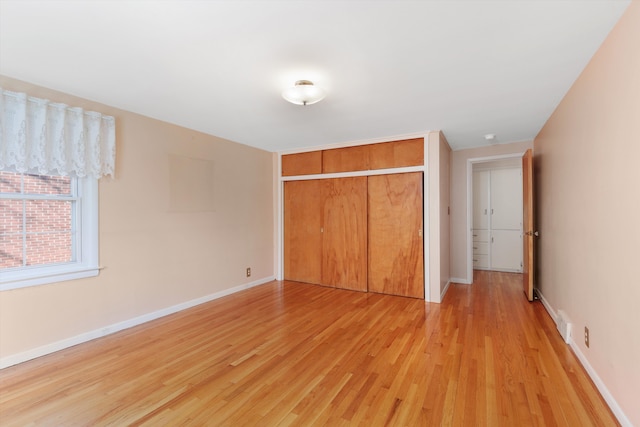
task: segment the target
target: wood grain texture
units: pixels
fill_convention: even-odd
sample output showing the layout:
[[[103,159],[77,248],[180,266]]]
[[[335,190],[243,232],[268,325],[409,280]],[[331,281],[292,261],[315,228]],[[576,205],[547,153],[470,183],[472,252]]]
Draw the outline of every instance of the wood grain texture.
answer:
[[[156,426],[160,425],[263,426],[293,425],[414,426],[616,426],[616,421],[569,347],[564,343],[541,303],[522,300],[521,274],[476,271],[473,285],[452,284],[442,304],[430,304],[416,299],[341,290],[291,282],[274,282],[229,296],[127,330],[0,371],[0,424],[4,427],[32,425],[79,426]]]
[[[323,181],[324,185],[323,209],[324,227],[322,246],[322,284],[347,289],[367,291],[367,177],[354,177],[352,178],[329,179]]]
[[[322,154],[319,150],[310,152],[291,154],[282,156],[281,161],[282,176],[290,176],[305,175],[318,174],[322,173]]]
[[[534,230],[533,187],[533,159],[532,150],[528,149],[525,153],[522,159],[523,203],[523,228],[524,232],[523,239],[523,289],[526,296],[529,301],[533,301],[534,269],[534,249],[533,247],[535,238],[533,234]]]
[[[369,168],[373,170],[378,169],[395,168],[424,165],[424,138],[411,139],[374,144],[369,145]]]
[[[361,146],[357,146],[333,149],[322,151],[323,173],[332,173],[356,171],[369,170],[369,145],[363,145]]]
[[[423,206],[422,173],[411,173],[370,176],[368,182],[368,225],[369,247],[368,287],[369,291],[395,295],[407,296],[424,299],[423,238]]]
[[[322,236],[321,229],[323,225],[323,194],[324,182],[320,180],[284,182],[284,279],[317,284],[322,282]]]

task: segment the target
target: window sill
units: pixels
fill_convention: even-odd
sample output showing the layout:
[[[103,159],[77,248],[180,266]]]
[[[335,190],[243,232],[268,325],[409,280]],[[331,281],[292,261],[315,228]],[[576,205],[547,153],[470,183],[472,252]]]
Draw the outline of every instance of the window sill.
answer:
[[[100,268],[96,266],[92,267],[81,265],[74,265],[70,266],[66,265],[65,266],[45,267],[41,269],[25,270],[8,273],[1,273],[0,284],[0,291],[16,289],[77,279],[98,276]]]

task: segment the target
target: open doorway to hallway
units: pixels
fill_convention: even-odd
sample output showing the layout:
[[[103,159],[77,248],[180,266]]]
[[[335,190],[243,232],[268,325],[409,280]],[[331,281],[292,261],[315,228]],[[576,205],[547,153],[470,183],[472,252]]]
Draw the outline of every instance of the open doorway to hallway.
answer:
[[[468,166],[469,191],[468,196],[468,228],[469,232],[468,265],[468,277],[473,277],[473,270],[486,270],[521,273],[523,265],[522,236],[523,229],[522,200],[522,153],[517,153],[503,156],[469,159]]]

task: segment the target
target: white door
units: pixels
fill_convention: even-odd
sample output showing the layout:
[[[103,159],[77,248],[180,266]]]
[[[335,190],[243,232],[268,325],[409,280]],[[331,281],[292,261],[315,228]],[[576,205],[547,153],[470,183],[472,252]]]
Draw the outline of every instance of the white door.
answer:
[[[489,182],[490,170],[483,170],[473,172],[473,229],[485,230],[489,228],[489,224],[488,220],[489,216]]]
[[[513,168],[511,169],[496,169],[491,171],[490,185],[491,203],[491,228],[495,230],[516,230],[520,231],[522,224],[522,191],[521,168]]]
[[[496,270],[505,271],[522,272],[522,236],[520,230],[492,230],[491,249],[491,269]]]

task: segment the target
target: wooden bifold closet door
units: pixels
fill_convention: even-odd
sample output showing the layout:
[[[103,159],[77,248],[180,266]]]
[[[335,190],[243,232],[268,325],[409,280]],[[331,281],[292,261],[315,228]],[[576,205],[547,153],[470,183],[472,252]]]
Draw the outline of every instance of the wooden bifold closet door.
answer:
[[[292,181],[284,182],[284,278],[290,280],[355,290],[424,298],[423,245],[422,231],[423,225],[423,211],[422,172],[370,176]]]
[[[420,298],[424,299],[423,216],[423,177],[421,172],[370,176],[368,183],[368,203],[369,207],[368,224],[369,253],[368,262],[368,290],[374,292]]]
[[[367,177],[353,177],[332,179],[296,181],[284,182],[284,221],[285,279],[355,290],[367,291]]]
[[[324,223],[322,243],[322,284],[347,289],[367,291],[367,177],[354,177],[349,178],[330,179],[324,180]]]
[[[308,283],[320,284],[322,275],[322,251],[323,203],[322,196],[324,183],[320,180],[311,180],[307,181],[292,181],[284,183],[284,276],[286,280],[298,281]]]

